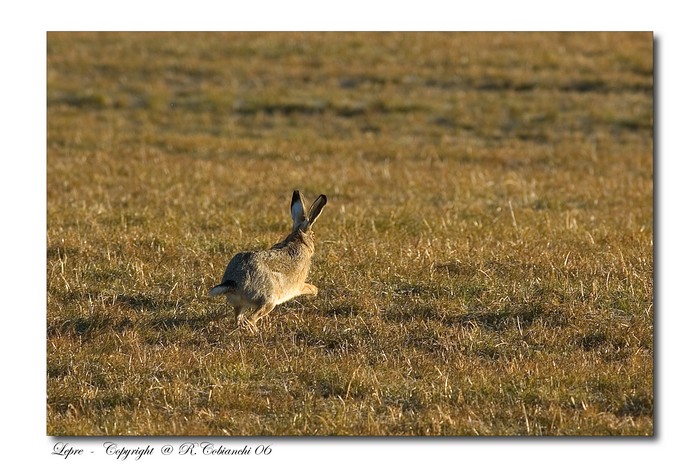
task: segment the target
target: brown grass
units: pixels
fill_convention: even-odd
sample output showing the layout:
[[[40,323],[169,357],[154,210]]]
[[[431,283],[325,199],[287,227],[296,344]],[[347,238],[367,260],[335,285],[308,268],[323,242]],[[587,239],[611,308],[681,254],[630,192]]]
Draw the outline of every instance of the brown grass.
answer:
[[[652,36],[640,33],[326,34],[105,34],[48,34],[47,283],[47,433],[57,435],[649,435],[653,432],[653,127]],[[235,251],[269,246],[285,236],[290,227],[288,199],[297,187],[311,197],[323,192],[330,200],[316,227],[317,251],[310,277],[320,293],[279,306],[254,334],[238,328],[223,302],[206,297]]]

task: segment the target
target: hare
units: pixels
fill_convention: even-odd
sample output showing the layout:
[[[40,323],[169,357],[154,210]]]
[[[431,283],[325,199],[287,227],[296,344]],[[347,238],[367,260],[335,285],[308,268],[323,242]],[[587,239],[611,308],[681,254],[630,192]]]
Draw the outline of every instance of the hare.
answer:
[[[252,310],[250,317],[245,319],[254,329],[258,320],[271,312],[275,306],[302,294],[316,295],[318,291],[317,287],[305,282],[308,275],[314,250],[314,235],[311,229],[327,202],[326,195],[320,194],[307,213],[302,194],[294,190],[291,203],[292,231],[283,241],[266,250],[240,252],[231,259],[224,273],[221,283],[213,287],[208,294],[212,297],[225,294],[229,304],[233,306],[240,325],[246,312]]]

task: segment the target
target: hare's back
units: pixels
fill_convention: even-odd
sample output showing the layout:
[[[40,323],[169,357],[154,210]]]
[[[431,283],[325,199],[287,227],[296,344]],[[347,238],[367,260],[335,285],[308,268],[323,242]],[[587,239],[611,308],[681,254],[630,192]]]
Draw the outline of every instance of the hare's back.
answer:
[[[241,252],[235,255],[230,261],[224,273],[223,280],[226,281],[233,281],[239,284],[242,283],[246,276],[250,274],[251,269],[255,267],[256,263],[255,258],[255,252]]]
[[[226,269],[224,274],[223,281],[233,281],[236,285],[238,291],[252,299],[259,300],[266,299],[273,294],[274,279],[271,276],[270,259],[267,251],[240,252],[233,257]]]

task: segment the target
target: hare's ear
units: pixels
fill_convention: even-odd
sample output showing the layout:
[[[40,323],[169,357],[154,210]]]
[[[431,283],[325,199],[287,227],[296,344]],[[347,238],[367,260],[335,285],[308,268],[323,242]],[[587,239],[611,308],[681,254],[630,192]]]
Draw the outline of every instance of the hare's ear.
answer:
[[[327,202],[327,199],[325,195],[321,194],[314,202],[309,211],[308,222],[307,228],[311,228],[314,223],[322,211]]]
[[[306,221],[306,211],[304,203],[303,197],[299,191],[295,190],[293,193],[291,204],[291,214],[293,221],[293,230],[296,230],[300,225]]]

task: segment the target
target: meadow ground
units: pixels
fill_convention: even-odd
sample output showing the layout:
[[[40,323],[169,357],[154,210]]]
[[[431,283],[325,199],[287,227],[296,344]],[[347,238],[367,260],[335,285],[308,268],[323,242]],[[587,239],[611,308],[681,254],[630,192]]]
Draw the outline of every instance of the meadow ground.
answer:
[[[647,435],[653,434],[653,39],[651,33],[384,33],[222,34],[49,33],[47,37],[47,434],[56,435]],[[320,288],[318,297],[301,297],[275,309],[255,333],[237,327],[224,302],[207,297],[234,252],[270,246],[290,232],[289,201],[294,188],[311,198],[325,192],[329,204],[316,225],[317,249],[309,280]]]

